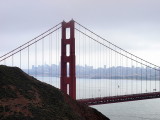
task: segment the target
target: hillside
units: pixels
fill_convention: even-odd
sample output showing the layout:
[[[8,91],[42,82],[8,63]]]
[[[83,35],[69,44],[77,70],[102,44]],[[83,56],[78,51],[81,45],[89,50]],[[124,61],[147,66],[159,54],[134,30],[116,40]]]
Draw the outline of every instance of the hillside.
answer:
[[[94,109],[79,103],[76,101],[71,99],[68,95],[64,94],[58,89],[52,86],[45,83],[39,81],[32,77],[28,75],[18,68],[14,67],[9,67],[0,65],[0,119],[3,120],[110,120],[96,110]]]

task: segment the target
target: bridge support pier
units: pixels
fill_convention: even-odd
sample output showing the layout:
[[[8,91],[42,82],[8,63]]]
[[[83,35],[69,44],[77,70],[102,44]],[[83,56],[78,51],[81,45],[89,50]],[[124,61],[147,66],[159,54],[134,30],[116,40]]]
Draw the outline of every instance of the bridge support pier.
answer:
[[[62,31],[61,48],[61,73],[60,88],[64,93],[68,94],[74,99],[76,99],[76,79],[75,70],[76,72],[75,65],[75,41],[74,24],[74,20],[71,20],[71,21],[67,23],[64,20],[62,23]],[[69,37],[67,40],[66,36],[67,38],[67,29],[71,29],[69,31]],[[68,46],[68,50],[67,48]]]

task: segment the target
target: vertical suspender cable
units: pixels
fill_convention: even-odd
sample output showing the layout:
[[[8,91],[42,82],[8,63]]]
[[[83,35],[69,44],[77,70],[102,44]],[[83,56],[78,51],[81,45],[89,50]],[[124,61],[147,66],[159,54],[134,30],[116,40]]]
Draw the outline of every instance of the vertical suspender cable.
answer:
[[[85,82],[85,76],[86,78],[85,73],[85,61],[84,60],[85,56],[83,56],[83,60],[84,72],[83,71],[84,75],[83,86],[83,96],[85,99],[85,86],[84,88]],[[86,47],[84,43],[85,37],[86,36],[83,36],[82,45],[84,45],[83,51],[83,55],[85,52],[85,47]]]
[[[44,39],[42,39],[42,79],[44,82]]]
[[[115,53],[114,63],[115,61],[114,65],[115,63],[114,68],[114,72],[113,76],[115,76],[113,78],[115,82],[114,85],[115,83],[114,87],[115,86],[114,92],[115,90],[115,95],[118,96],[118,79],[115,77],[117,77],[116,74],[116,69],[117,65],[116,67],[116,62],[118,59],[116,55],[116,52]],[[116,51],[116,47],[115,46],[115,51]]]
[[[85,76],[84,87],[85,91],[84,89],[85,99],[86,97],[86,92],[87,88],[85,87],[86,83],[86,56],[85,57],[84,55],[84,59],[85,71]],[[86,41],[86,36],[84,36],[84,45],[85,45],[84,50],[85,55],[86,55],[86,43],[85,43]],[[84,32],[85,32],[86,35],[86,28]]]
[[[28,75],[29,73],[29,42],[28,44]]]
[[[126,94],[128,94],[128,59],[126,56]],[[127,52],[126,55],[127,56]]]
[[[20,48],[20,69],[21,67],[21,46]]]
[[[35,77],[37,77],[37,43],[36,45],[37,42],[35,40],[35,72],[34,70],[35,74]]]
[[[58,59],[57,61],[58,57],[58,46],[57,48],[58,44],[58,36],[57,38],[58,34],[58,31],[56,31],[56,41],[55,45],[56,43],[55,49],[56,47],[56,87],[58,87],[58,78],[57,80],[58,74],[58,67],[59,63],[58,65]],[[61,27],[61,29],[62,29],[62,28]]]
[[[147,78],[148,80],[147,75],[147,65],[146,67],[146,92],[148,92],[147,87]],[[146,62],[146,64],[147,64],[147,63]]]
[[[111,81],[110,83],[111,79],[111,74],[110,76],[111,72],[110,59],[110,49],[109,50],[109,67],[108,71],[109,73],[109,97],[111,95],[110,91],[111,85]],[[110,47],[110,43],[109,46]]]
[[[59,78],[60,74],[60,69],[59,56],[60,56],[59,51],[59,42],[61,41],[60,38],[60,32],[61,31],[57,30],[57,46],[56,44],[57,50],[57,57],[56,55],[57,59],[57,75]],[[57,87],[60,86],[60,81],[57,77]]]
[[[105,90],[106,91],[105,96],[109,96],[107,95],[108,91],[107,92],[108,84],[108,72],[107,74],[108,66],[108,48],[106,48],[107,52],[106,53],[106,64],[104,65],[106,65],[105,69],[105,73],[106,81],[105,79],[106,83]]]
[[[132,88],[131,92],[133,95],[133,73],[134,69],[133,60],[131,60],[131,73],[132,71],[131,76],[132,76],[131,79],[132,83],[131,81],[131,90]],[[134,56],[131,55],[131,59],[134,59],[132,57]]]
[[[141,94],[142,92],[142,68],[143,70],[142,65],[142,59],[141,62]]]
[[[120,69],[120,74],[119,72],[120,79],[120,83],[119,87],[120,91],[120,95],[122,95],[122,94],[123,90],[122,92],[123,87],[123,83],[122,78],[123,80],[122,73],[123,73],[122,70],[122,63],[123,55],[122,57],[119,53],[120,61],[120,65],[119,63]],[[121,54],[121,49],[120,52]]]
[[[79,31],[75,32],[77,33],[77,40],[78,38],[77,45],[78,49],[76,49],[77,51],[77,53],[78,57],[77,55],[78,59],[75,60],[79,61],[79,65],[80,65],[80,32]],[[79,78],[78,81],[78,89],[79,87],[78,92],[79,93],[78,96],[81,100],[80,88],[81,88],[80,73],[80,66],[78,66],[79,67],[75,70],[77,70],[77,74]],[[78,26],[79,28],[80,31],[80,26]]]
[[[158,70],[159,73],[159,93],[160,91],[160,68],[158,69],[159,71]]]
[[[80,65],[80,33],[79,31],[75,32],[77,33],[77,40],[78,38],[77,45],[78,49],[76,49],[77,51],[77,53],[78,57],[77,55],[78,59],[75,60],[79,61],[79,65]],[[77,72],[79,78],[78,81],[78,89],[79,87],[78,92],[79,94],[78,95],[81,100],[80,88],[81,88],[80,74],[80,66],[79,67],[78,65]],[[79,28],[80,31],[80,26],[78,26]]]
[[[136,75],[135,73],[136,77],[136,94],[138,94],[137,90],[138,86],[137,82],[138,78],[137,79],[138,75],[137,68],[138,66],[136,61]],[[137,58],[136,56],[136,60],[137,62]]]
[[[51,69],[50,71],[51,66],[50,61],[50,36],[49,34],[48,41],[48,51],[49,49],[48,56],[48,62],[49,66],[48,64],[49,68],[48,66],[49,72],[48,74],[49,78],[49,82],[52,86],[50,73]]]
[[[120,64],[121,68],[121,95],[125,94],[123,93],[124,91],[123,92],[123,88],[124,84],[123,86],[124,81],[123,72],[124,69],[123,68],[124,64],[123,66],[123,56],[121,56],[121,66]]]
[[[91,84],[90,84],[91,71],[89,70],[89,73],[88,73],[89,74],[88,84],[89,84],[88,97],[91,98],[90,93],[92,93],[90,91]],[[88,38],[89,39],[88,41],[89,41],[89,46],[88,47],[89,47],[88,53],[89,53],[88,58],[89,59],[89,66],[90,66],[90,63],[91,61],[90,60],[91,53],[90,53],[90,45],[91,45],[90,38]],[[90,35],[91,36],[91,35]],[[91,69],[91,68],[90,68]]]
[[[155,92],[156,90],[156,67],[155,69]]]
[[[52,77],[53,79],[53,72],[52,59],[52,53],[53,55],[52,50],[52,43],[53,45],[52,41],[52,37],[53,37],[51,33],[51,44],[50,42],[51,48],[51,56],[50,54],[51,58],[50,61],[51,59],[51,74],[50,75],[51,79],[51,83],[53,81]]]
[[[101,59],[102,60],[101,56],[102,50],[102,46],[100,44],[100,59],[99,58],[100,66],[100,77],[101,75],[100,80],[100,84],[99,82],[100,86],[99,84],[100,88],[99,87],[100,92],[100,99],[102,95],[101,94],[102,90],[101,92],[102,85],[101,87],[102,74],[101,72],[102,72],[101,68],[102,64],[100,63],[102,63]]]
[[[58,69],[58,76],[60,76],[60,62],[59,57],[60,59],[59,55],[60,57],[60,48],[59,50],[60,46],[59,48],[60,42],[59,44],[60,40],[60,30],[58,30],[58,64],[59,62]],[[58,86],[60,86],[60,83],[59,78],[57,84],[58,82]]]
[[[151,75],[151,71],[152,69],[150,67],[150,93],[151,91],[151,78],[152,80]]]
[[[112,95],[112,80],[113,82],[112,71],[113,67],[112,62],[112,49],[111,52],[111,97]]]

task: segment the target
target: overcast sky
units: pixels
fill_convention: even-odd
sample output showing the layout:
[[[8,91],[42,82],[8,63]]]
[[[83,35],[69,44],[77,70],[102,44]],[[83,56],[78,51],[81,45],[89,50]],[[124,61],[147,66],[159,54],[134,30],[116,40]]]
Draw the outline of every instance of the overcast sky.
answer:
[[[45,31],[63,20],[68,21],[72,18],[93,31],[103,37],[124,49],[134,54],[158,65],[160,65],[160,0],[0,0],[0,56],[9,51],[17,47]]]

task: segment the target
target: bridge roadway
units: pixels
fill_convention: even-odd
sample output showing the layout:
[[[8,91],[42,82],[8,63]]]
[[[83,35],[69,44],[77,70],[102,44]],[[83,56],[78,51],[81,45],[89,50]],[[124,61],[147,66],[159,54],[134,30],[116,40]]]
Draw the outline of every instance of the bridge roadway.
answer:
[[[160,98],[160,92],[152,92],[148,93],[142,93],[138,94],[124,95],[115,96],[105,97],[94,98],[82,99],[76,100],[79,102],[83,103],[87,105],[93,105],[106,104],[113,103],[124,102],[133,101],[140,100],[151,99],[156,98]]]

